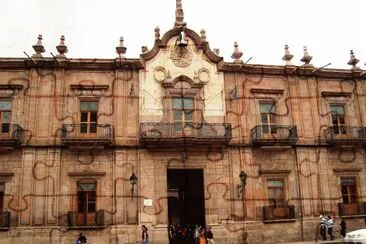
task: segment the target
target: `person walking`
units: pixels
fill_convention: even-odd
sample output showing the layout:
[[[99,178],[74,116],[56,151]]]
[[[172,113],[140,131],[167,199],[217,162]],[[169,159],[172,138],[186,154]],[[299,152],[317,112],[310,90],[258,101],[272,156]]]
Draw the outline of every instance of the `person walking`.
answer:
[[[322,238],[322,240],[326,240],[326,219],[322,216],[324,215],[321,215],[319,216],[320,220],[319,226],[318,229],[319,227],[319,232]]]
[[[200,231],[201,227],[198,225],[196,225],[195,228],[194,232],[194,236],[195,244],[199,244],[200,242]]]
[[[202,227],[200,231],[200,240],[199,244],[207,244],[206,237],[206,231],[204,227]]]
[[[214,244],[213,235],[212,230],[211,232],[211,227],[208,227],[207,231],[206,232],[207,243],[210,244]]]
[[[142,225],[142,244],[148,244],[148,238],[149,240],[148,234],[148,230],[146,226],[144,225]]]
[[[332,217],[328,215],[327,219],[326,224],[328,231],[329,236],[330,234],[330,240],[334,240],[333,231],[334,222],[332,218],[330,218]]]
[[[346,229],[347,229],[345,220],[343,218],[340,223],[341,229],[341,234],[343,237],[343,239],[346,235]]]
[[[79,236],[75,243],[78,244],[83,244],[87,243],[87,238],[81,233],[79,233]]]

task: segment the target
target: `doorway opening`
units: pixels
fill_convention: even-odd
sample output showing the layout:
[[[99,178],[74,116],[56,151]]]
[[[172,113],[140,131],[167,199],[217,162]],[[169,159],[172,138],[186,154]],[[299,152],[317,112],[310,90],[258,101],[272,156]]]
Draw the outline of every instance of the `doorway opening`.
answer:
[[[204,196],[204,192],[203,169],[167,169],[168,195],[168,215],[169,225],[174,224],[172,225],[188,226],[192,227],[197,224],[205,227],[205,215]]]

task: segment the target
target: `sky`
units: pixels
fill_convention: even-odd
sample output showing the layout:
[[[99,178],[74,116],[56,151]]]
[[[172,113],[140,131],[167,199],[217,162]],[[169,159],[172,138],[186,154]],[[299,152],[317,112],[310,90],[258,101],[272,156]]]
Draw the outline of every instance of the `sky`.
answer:
[[[234,49],[233,44],[237,40],[244,62],[252,57],[251,64],[283,65],[284,45],[288,44],[294,57],[291,61],[296,65],[301,65],[300,59],[303,55],[303,46],[307,45],[309,54],[313,56],[312,62],[316,68],[332,62],[330,68],[351,68],[346,64],[350,58],[349,52],[352,48],[360,61],[358,65],[361,69],[366,69],[366,37],[364,12],[366,5],[366,0],[254,0],[182,0],[184,12],[184,19],[188,27],[199,34],[201,29],[205,29],[210,48],[220,48],[220,54],[226,62],[232,62],[231,55]],[[141,46],[147,46],[151,49],[154,42],[154,28],[159,25],[162,34],[174,27],[176,0],[6,0],[0,0],[0,57],[26,57],[23,51],[30,55],[34,53],[32,46],[36,43],[38,34],[43,34],[43,44],[46,50],[43,57],[51,57],[50,53],[57,54],[56,47],[59,43],[60,36],[64,34],[69,51],[67,58],[116,58],[115,48],[119,43],[120,36],[124,37],[124,43],[127,48],[126,58],[138,58],[141,53]]]

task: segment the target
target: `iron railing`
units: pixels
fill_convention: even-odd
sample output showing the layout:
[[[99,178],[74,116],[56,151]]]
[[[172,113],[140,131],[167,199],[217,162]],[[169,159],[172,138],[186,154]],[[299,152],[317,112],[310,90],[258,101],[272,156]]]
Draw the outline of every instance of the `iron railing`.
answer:
[[[232,131],[231,124],[227,123],[193,123],[189,122],[183,123],[171,123],[157,122],[159,123],[151,122],[140,123],[140,137],[141,141],[154,141],[152,142],[161,141],[180,140],[201,142],[205,141],[212,142],[217,142],[222,141],[227,142],[231,140],[232,136]]]
[[[340,217],[341,216],[349,216],[362,215],[366,215],[366,202],[361,202],[357,203],[353,203],[349,204],[342,203],[338,203],[338,208]]]
[[[278,220],[283,219],[295,219],[295,209],[294,205],[285,205],[283,206],[263,206],[263,217],[264,221]]]
[[[336,143],[345,144],[352,144],[357,143],[366,144],[366,128],[364,127],[348,126],[334,126],[332,127],[328,127],[325,132],[325,136],[327,143],[332,144],[338,144]]]
[[[69,211],[68,214],[68,226],[71,227],[77,227],[98,226],[104,226],[105,224],[104,218],[105,212],[104,210],[98,210],[95,212],[86,213],[82,212],[74,211]]]
[[[87,144],[111,144],[113,139],[112,126],[109,124],[64,124],[62,130],[61,141],[65,144],[72,144],[76,143]]]
[[[255,144],[291,144],[295,144],[298,138],[297,135],[297,128],[296,126],[284,125],[258,125],[253,128],[252,127],[251,134],[252,142]]]
[[[0,212],[0,228],[9,228],[10,226],[10,212]]]
[[[2,123],[4,124],[0,124],[0,145],[19,145],[22,143],[24,134],[23,130],[21,126],[17,124],[6,124]]]

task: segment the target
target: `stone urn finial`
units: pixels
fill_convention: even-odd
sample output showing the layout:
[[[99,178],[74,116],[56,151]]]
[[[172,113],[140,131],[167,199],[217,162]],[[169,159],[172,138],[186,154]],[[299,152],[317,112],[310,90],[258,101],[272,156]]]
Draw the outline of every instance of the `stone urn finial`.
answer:
[[[352,66],[351,68],[352,70],[357,69],[358,69],[360,68],[356,66],[359,61],[355,56],[353,50],[350,50],[350,59],[347,64]]]
[[[285,62],[285,65],[294,65],[291,63],[291,59],[292,59],[294,55],[292,55],[289,51],[289,47],[286,43],[285,48],[285,54],[282,58],[282,60],[286,61]]]
[[[175,22],[174,24],[175,28],[180,27],[183,25],[184,21],[184,12],[182,6],[182,0],[176,0],[176,5],[175,18]]]
[[[43,45],[42,44],[42,35],[40,35],[42,34],[38,35],[38,39],[37,44],[32,46],[34,50],[37,53],[32,55],[33,58],[42,58],[42,53],[46,52],[45,51],[45,49]]]
[[[204,42],[206,42],[206,31],[203,29],[202,28],[200,32],[201,36],[201,40]]]
[[[217,55],[219,55],[220,51],[219,48],[213,48],[213,52]]]
[[[124,43],[124,38],[122,37],[120,37],[120,41],[119,46],[116,47],[116,52],[118,55],[118,57],[124,57],[124,54],[126,54],[127,49],[128,48],[124,47],[123,41]]]
[[[65,53],[69,52],[68,51],[68,49],[66,45],[65,44],[65,39],[64,35],[61,35],[60,40],[60,44],[56,46],[56,48],[59,54],[55,56],[58,58],[66,58]]]
[[[161,39],[160,38],[160,30],[159,26],[156,26],[155,31],[154,29],[155,33],[155,40]]]
[[[304,51],[304,55],[301,59],[301,60],[299,61],[304,62],[304,66],[312,66],[314,65],[310,64],[311,59],[312,61],[312,56],[308,54],[307,48],[308,47],[304,46],[303,51]]]
[[[237,42],[234,42],[234,51],[231,57],[233,60],[234,58],[234,63],[243,63],[243,62],[240,58],[242,57],[243,53],[239,51],[238,45]]]

